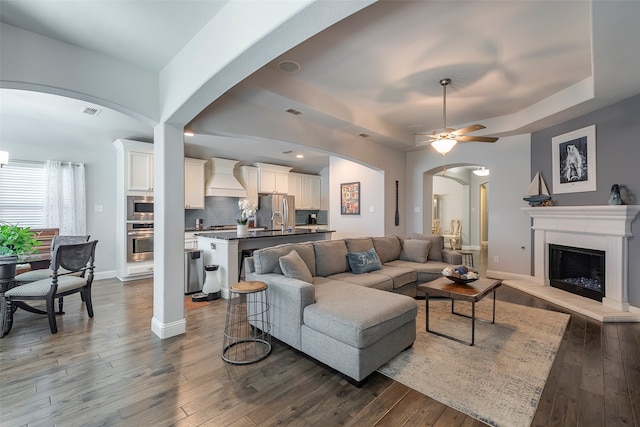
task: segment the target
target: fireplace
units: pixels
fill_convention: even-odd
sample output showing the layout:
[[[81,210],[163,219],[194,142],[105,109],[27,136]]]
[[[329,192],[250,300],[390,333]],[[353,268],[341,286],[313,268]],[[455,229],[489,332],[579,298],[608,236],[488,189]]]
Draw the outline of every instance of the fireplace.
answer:
[[[549,244],[549,278],[550,286],[601,302],[605,294],[605,251]]]
[[[553,268],[550,267],[550,246],[555,245],[571,248],[588,248],[587,254],[588,260],[578,261],[578,264],[591,264],[591,254],[602,254],[604,267],[595,262],[591,269],[599,270],[593,276],[599,276],[602,282],[603,293],[600,299],[602,306],[622,312],[629,312],[629,258],[628,239],[632,237],[631,224],[640,211],[640,205],[603,205],[601,206],[561,206],[522,208],[533,220],[532,228],[534,232],[533,253],[533,281],[543,286],[551,286]],[[591,278],[593,274],[589,271],[579,275]]]

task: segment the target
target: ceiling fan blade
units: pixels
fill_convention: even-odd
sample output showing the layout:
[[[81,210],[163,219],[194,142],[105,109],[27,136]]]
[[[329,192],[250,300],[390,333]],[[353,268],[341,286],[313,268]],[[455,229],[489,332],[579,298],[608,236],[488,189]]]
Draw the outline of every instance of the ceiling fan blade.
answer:
[[[464,135],[456,136],[456,140],[464,142],[470,142],[474,141],[479,142],[489,142],[491,143],[496,141],[500,138],[493,137],[475,136]]]
[[[482,125],[478,124],[474,124],[458,130],[451,132],[455,135],[462,135],[471,132],[483,129],[487,128],[486,127]]]

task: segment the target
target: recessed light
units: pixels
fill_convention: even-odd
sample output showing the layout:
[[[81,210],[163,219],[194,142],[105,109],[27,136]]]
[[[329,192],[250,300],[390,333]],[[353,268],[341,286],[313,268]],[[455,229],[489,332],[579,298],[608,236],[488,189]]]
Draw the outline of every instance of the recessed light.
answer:
[[[291,73],[292,73],[296,72],[300,70],[300,66],[298,63],[291,61],[283,61],[278,64],[278,69],[284,72]]]
[[[304,158],[304,155],[300,154],[297,154],[296,157],[297,158],[302,159],[300,158]]]
[[[188,136],[190,137],[196,135],[191,131],[185,131],[184,134],[184,136]]]

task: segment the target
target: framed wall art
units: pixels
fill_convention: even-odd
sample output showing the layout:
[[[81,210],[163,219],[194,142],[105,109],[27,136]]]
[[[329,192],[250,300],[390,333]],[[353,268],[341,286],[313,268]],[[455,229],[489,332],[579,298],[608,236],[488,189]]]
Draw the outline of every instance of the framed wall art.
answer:
[[[553,188],[553,194],[596,191],[596,155],[595,124],[587,127],[557,136],[552,138],[552,154]]]
[[[340,184],[341,204],[341,215],[360,215],[360,182],[352,182],[350,183],[344,183]]]

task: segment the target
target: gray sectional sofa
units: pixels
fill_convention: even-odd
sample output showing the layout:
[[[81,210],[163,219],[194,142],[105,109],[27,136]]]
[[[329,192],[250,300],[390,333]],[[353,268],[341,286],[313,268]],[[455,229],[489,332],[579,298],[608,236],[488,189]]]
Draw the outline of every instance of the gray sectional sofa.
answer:
[[[444,267],[461,264],[461,254],[445,249],[442,236],[415,235],[409,239],[395,236],[356,238],[280,245],[254,251],[253,256],[245,259],[246,280],[262,281],[268,284],[272,336],[280,340],[359,382],[404,349],[411,346],[416,336],[416,285],[439,277]]]

